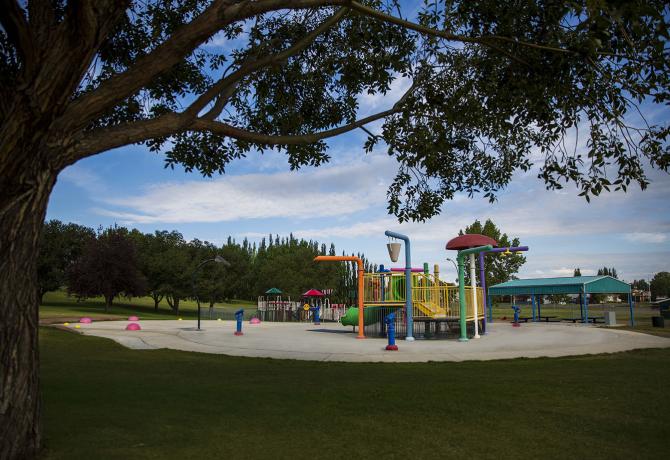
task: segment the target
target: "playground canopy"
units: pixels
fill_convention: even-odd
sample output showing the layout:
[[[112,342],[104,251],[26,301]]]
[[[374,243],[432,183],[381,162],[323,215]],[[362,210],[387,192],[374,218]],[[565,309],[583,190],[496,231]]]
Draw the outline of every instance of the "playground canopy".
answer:
[[[282,294],[282,291],[280,289],[276,288],[273,287],[266,291],[265,294],[270,295],[278,295]]]
[[[446,250],[462,250],[481,246],[490,245],[497,248],[498,243],[493,239],[487,236],[479,234],[464,234],[449,240],[446,246]]]
[[[525,279],[512,280],[492,286],[488,290],[489,296],[518,295],[541,295],[564,294],[590,294],[594,293],[605,294],[630,294],[632,288],[629,284],[609,276],[578,276],[576,277],[568,277]]]
[[[324,297],[325,295],[320,291],[316,289],[311,289],[306,292],[302,294],[302,297]]]

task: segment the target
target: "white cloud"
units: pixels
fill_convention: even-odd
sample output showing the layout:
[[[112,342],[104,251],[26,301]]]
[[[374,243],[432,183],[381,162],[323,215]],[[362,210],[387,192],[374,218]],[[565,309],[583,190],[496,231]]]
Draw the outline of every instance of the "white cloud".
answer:
[[[97,213],[119,219],[126,223],[158,223],[215,222],[234,221],[243,219],[284,218],[301,219],[340,216],[383,205],[385,198],[385,189],[379,186],[394,169],[393,160],[382,156],[372,156],[347,164],[301,171],[266,174],[251,174],[220,178],[208,181],[190,181],[154,185],[138,196],[104,199],[105,206],[96,209]]]
[[[106,189],[105,183],[99,175],[89,169],[78,164],[76,164],[66,168],[59,174],[58,179],[72,184],[82,189],[91,193],[103,193]]]
[[[209,41],[203,46],[207,47],[225,47],[229,42],[225,35],[225,31],[219,31],[211,37]]]
[[[361,117],[365,116],[388,109],[393,106],[410,87],[412,82],[411,79],[401,76],[397,76],[391,83],[389,89],[385,94],[378,92],[373,94],[367,93],[361,94],[358,99],[360,109],[358,115]]]
[[[635,232],[633,233],[628,233],[624,235],[624,238],[629,241],[635,243],[662,243],[668,240],[668,233],[639,232]]]

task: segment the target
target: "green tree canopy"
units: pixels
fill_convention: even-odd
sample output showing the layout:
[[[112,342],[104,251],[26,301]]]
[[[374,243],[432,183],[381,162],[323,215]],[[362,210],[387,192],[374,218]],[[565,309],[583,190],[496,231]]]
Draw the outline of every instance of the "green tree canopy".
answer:
[[[58,289],[65,286],[67,278],[67,269],[82,255],[82,251],[95,236],[93,229],[72,223],[65,224],[57,219],[46,222],[42,231],[37,269],[39,284],[39,294],[41,298],[46,292]]]
[[[516,278],[515,275],[527,259],[520,252],[511,254],[493,253],[485,256],[485,273],[487,286],[490,286]],[[498,242],[498,247],[515,247],[522,246],[518,237],[511,238],[499,229],[492,220],[489,219],[482,225],[478,219],[474,223],[459,231],[459,235],[466,234],[481,234],[492,238]],[[470,285],[469,271],[466,269],[466,285]]]
[[[135,296],[144,294],[146,289],[145,279],[139,268],[137,253],[134,242],[125,228],[112,227],[98,232],[97,237],[87,242],[80,257],[72,263],[68,269],[68,292],[82,298],[94,296],[103,296],[105,300],[105,311],[109,310],[115,297],[120,295]]]
[[[660,298],[670,297],[670,272],[663,271],[655,274],[650,283],[650,287],[652,299],[653,300]]]
[[[616,270],[613,266],[612,268],[605,267],[598,269],[597,274],[599,276],[610,276],[618,279],[618,275]]]
[[[634,280],[631,284],[633,289],[637,289],[643,291],[649,291],[650,289],[649,283],[644,279],[639,279],[641,280]]]

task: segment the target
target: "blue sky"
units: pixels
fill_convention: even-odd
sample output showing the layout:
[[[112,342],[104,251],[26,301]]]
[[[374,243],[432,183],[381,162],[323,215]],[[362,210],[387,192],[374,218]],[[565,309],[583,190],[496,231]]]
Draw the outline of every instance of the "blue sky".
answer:
[[[180,170],[165,169],[162,156],[138,146],[125,147],[81,161],[62,172],[50,201],[47,218],[74,222],[94,227],[117,223],[149,232],[159,229],[178,229],[187,239],[196,238],[220,244],[230,235],[238,239],[258,240],[268,233],[334,241],[339,251],[364,252],[373,262],[389,264],[384,230],[389,229],[408,234],[412,240],[414,262],[440,263],[444,279],[454,279],[453,268],[444,258],[453,256],[444,249],[446,242],[474,220],[492,218],[508,235],[517,236],[531,248],[520,276],[535,277],[570,275],[577,265],[585,275],[603,266],[614,266],[624,279],[649,278],[657,271],[669,269],[670,251],[670,176],[651,170],[652,185],[645,191],[634,188],[627,193],[614,193],[595,198],[589,205],[572,189],[556,192],[546,191],[534,171],[517,175],[511,186],[492,204],[478,196],[473,199],[461,196],[443,206],[442,214],[425,223],[398,223],[386,213],[386,190],[395,172],[395,161],[380,150],[366,155],[362,148],[363,133],[353,133],[331,141],[332,162],[324,166],[291,172],[282,154],[254,155],[232,164],[226,175],[207,178]]]
[[[511,186],[500,194],[494,205],[479,197],[458,196],[443,206],[442,214],[425,223],[400,224],[386,213],[386,192],[398,165],[381,148],[369,154],[363,152],[364,133],[358,130],[329,141],[332,162],[319,168],[306,168],[292,173],[284,156],[276,153],[254,154],[229,166],[225,175],[207,178],[178,169],[165,169],[163,156],[139,146],[129,146],[83,160],[63,171],[51,197],[47,217],[94,227],[119,224],[150,232],[158,229],[179,230],[188,239],[197,238],[220,244],[230,235],[240,240],[245,236],[256,241],[268,233],[316,239],[323,242],[334,242],[339,252],[364,252],[373,262],[389,264],[384,230],[389,229],[408,234],[412,240],[414,265],[440,263],[443,279],[455,279],[453,267],[445,258],[454,256],[445,250],[446,242],[474,220],[491,218],[507,235],[519,237],[530,249],[520,277],[571,276],[574,267],[580,267],[583,274],[594,273],[601,266],[615,267],[623,279],[651,278],[656,271],[670,270],[670,175],[649,169],[648,174],[652,182],[644,193],[634,186],[628,193],[606,194],[587,203],[573,187],[557,192],[548,191],[536,176],[538,164],[531,172],[517,174]],[[389,108],[409,86],[408,80],[396,79],[387,95],[365,95],[360,98],[360,117]],[[668,124],[668,110],[650,108],[644,115],[654,123]],[[236,45],[216,35],[208,45],[226,50]],[[380,128],[378,123],[368,126],[373,131]]]

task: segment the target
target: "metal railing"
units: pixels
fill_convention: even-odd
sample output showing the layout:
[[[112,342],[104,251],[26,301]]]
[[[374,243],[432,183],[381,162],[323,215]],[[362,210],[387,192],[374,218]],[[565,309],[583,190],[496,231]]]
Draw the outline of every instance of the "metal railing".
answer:
[[[459,293],[458,287],[445,284],[432,274],[418,273],[412,273],[412,294],[413,316],[438,318],[451,317],[458,318],[460,314],[460,308],[458,299]],[[365,273],[364,278],[364,301],[366,308],[386,305],[398,306],[405,303],[406,296],[405,279],[404,273],[392,272],[390,273]],[[466,303],[466,319],[470,321],[474,320],[474,305],[472,301],[472,287],[465,287]],[[476,293],[478,308],[478,318],[482,319],[484,315],[483,292],[481,288],[476,288]]]

